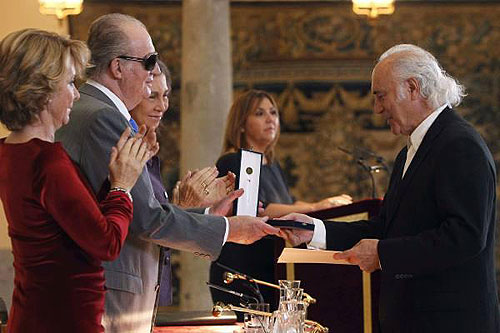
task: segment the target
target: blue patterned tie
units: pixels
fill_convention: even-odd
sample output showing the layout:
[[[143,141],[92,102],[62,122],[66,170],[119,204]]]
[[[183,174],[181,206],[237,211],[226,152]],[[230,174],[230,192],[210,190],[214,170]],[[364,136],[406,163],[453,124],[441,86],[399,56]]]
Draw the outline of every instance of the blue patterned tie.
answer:
[[[134,133],[137,133],[138,131],[138,126],[134,119],[132,118],[130,118],[129,122],[131,126]]]

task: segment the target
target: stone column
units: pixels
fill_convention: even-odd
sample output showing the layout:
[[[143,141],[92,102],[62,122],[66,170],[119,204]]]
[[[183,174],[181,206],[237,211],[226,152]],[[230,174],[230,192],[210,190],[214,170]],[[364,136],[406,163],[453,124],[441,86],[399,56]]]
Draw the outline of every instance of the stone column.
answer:
[[[188,169],[200,168],[214,164],[221,152],[223,132],[228,111],[232,102],[232,70],[230,40],[230,21],[229,0],[183,0],[182,7],[183,22],[182,29],[181,140],[181,158],[180,169],[183,176]],[[180,275],[181,279],[181,310],[211,309],[212,304],[208,288],[205,284],[208,278],[209,261],[195,257],[191,254],[182,252],[179,259],[181,263]]]

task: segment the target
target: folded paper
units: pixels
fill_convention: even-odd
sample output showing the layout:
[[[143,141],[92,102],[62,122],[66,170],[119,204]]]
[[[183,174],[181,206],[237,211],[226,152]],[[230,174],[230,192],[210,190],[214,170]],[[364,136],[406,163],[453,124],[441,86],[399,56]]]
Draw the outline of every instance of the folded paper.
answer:
[[[303,249],[291,248],[285,248],[278,259],[278,263],[316,263],[331,264],[354,265],[344,260],[338,260],[333,258],[334,253],[340,253],[340,251],[322,250]]]

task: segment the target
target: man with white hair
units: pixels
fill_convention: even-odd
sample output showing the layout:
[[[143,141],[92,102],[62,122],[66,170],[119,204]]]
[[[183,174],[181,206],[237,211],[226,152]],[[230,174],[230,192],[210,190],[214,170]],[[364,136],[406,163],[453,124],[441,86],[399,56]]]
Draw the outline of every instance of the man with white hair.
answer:
[[[496,209],[496,170],[490,151],[478,133],[450,107],[460,105],[465,89],[441,68],[434,56],[417,46],[405,44],[392,47],[381,56],[372,73],[372,92],[375,98],[374,112],[387,120],[393,134],[408,136],[408,144],[398,154],[391,177],[390,184],[379,215],[371,220],[351,223],[327,223],[302,215],[294,214],[284,217],[315,224],[315,232],[286,232],[294,245],[304,242],[309,246],[345,251],[335,255],[335,259],[344,259],[359,266],[363,270],[369,272],[381,269],[381,280],[379,314],[381,332],[474,332],[491,333],[500,331],[500,318],[495,271],[494,245]]]
[[[265,223],[265,219],[246,216],[225,217],[202,214],[204,210],[185,211],[167,203],[163,206],[155,199],[149,173],[145,168],[129,195],[133,198],[133,218],[127,238],[118,259],[104,264],[106,295],[103,325],[107,333],[146,333],[151,331],[160,279],[160,247],[168,247],[191,252],[202,258],[216,260],[225,242],[249,244],[269,234],[279,235],[279,230]],[[88,44],[91,54],[92,67],[89,73],[90,78],[80,89],[80,99],[74,104],[68,125],[56,133],[56,140],[62,142],[65,149],[86,177],[95,193],[99,193],[105,186],[108,176],[107,166],[111,149],[125,128],[129,126],[135,131],[137,126],[128,112],[136,107],[144,97],[150,96],[153,76],[152,72],[157,66],[157,54],[147,29],[140,21],[127,15],[114,13],[99,17],[90,26]],[[236,191],[209,209],[211,213],[220,215],[229,210],[230,204],[241,192]]]

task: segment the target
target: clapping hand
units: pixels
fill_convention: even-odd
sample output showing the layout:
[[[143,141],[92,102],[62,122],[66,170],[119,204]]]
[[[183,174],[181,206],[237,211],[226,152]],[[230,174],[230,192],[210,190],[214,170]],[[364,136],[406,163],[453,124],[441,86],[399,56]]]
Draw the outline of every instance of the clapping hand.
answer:
[[[232,191],[234,187],[235,175],[230,172],[225,176],[220,178],[216,178],[218,174],[216,167],[207,167],[201,170],[188,171],[182,180],[178,181],[173,191],[173,197],[172,202],[177,205],[184,208],[203,207],[208,207],[216,204],[229,195]]]
[[[111,187],[119,187],[129,191],[134,186],[145,164],[153,155],[157,153],[159,147],[158,144],[151,147],[149,143],[144,138],[146,131],[146,127],[142,125],[140,131],[133,137],[129,137],[132,131],[128,127],[125,129],[115,147],[112,147],[109,165]]]

